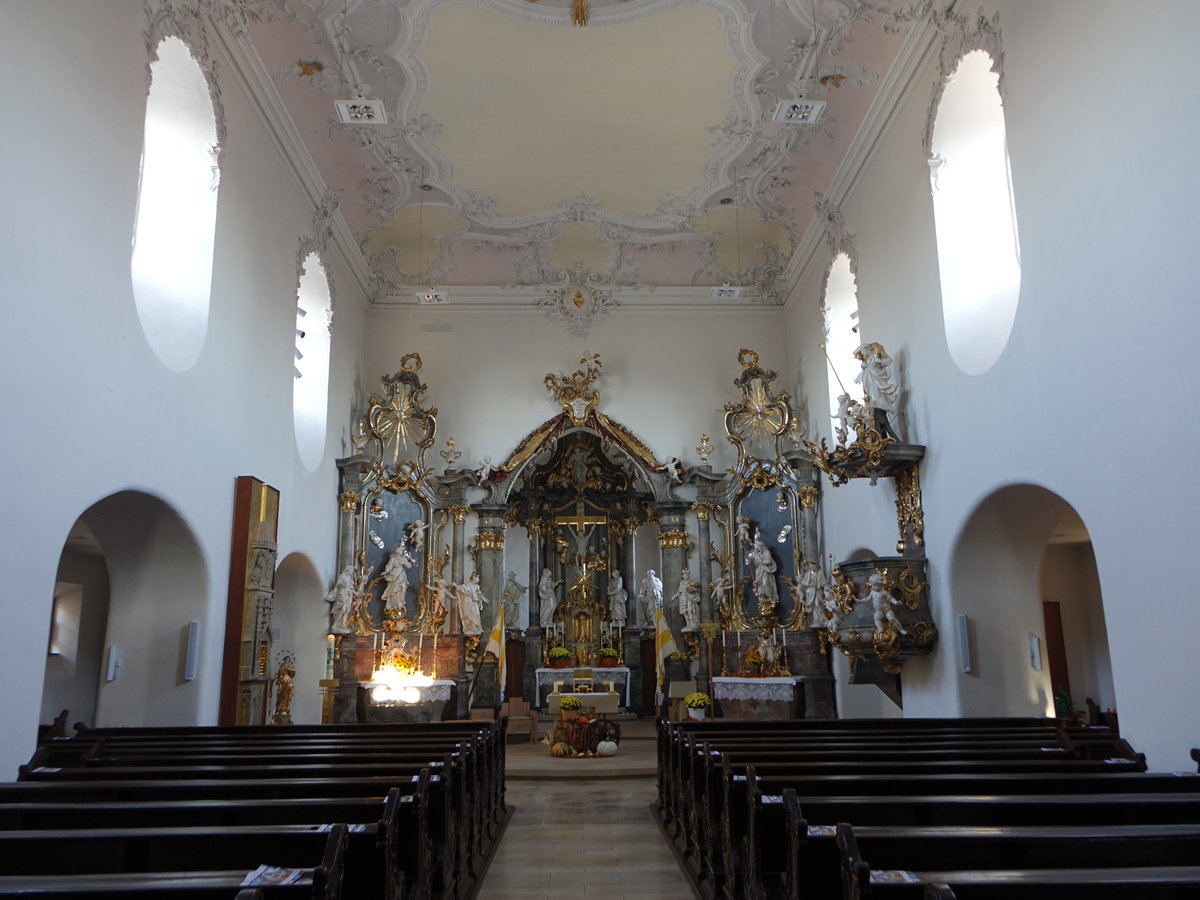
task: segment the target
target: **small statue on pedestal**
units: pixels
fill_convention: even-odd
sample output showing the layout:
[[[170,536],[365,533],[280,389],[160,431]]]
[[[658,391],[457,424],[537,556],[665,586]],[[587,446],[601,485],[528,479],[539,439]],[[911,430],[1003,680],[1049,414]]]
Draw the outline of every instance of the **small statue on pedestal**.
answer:
[[[540,624],[543,629],[547,629],[552,626],[558,606],[558,600],[556,594],[556,589],[562,582],[554,579],[549,568],[544,568],[538,586],[538,591],[540,606]]]
[[[655,570],[650,569],[644,577],[638,592],[638,599],[643,627],[654,627],[657,610],[662,607],[663,597],[663,586],[661,581],[657,576]]]
[[[627,603],[628,595],[623,586],[623,578],[618,572],[609,583],[607,594],[609,610],[609,618],[612,623],[619,628],[624,627],[627,616]]]
[[[502,598],[506,627],[511,628],[517,628],[521,627],[518,621],[519,617],[520,600],[528,588],[518,582],[516,571],[510,571],[502,593]]]
[[[677,590],[674,596],[678,603],[679,610],[685,621],[683,631],[698,631],[699,623],[699,583],[691,580],[689,567],[684,567],[681,574],[681,579]]]
[[[330,605],[331,622],[329,633],[334,634],[350,634],[349,618],[354,602],[354,584],[353,565],[348,565],[339,574],[333,586],[324,598]]]
[[[861,362],[863,368],[854,381],[862,386],[865,404],[874,410],[875,424],[882,437],[899,439],[889,421],[889,414],[895,412],[900,386],[893,383],[892,359],[878,342],[863,343],[855,352],[855,358]]]

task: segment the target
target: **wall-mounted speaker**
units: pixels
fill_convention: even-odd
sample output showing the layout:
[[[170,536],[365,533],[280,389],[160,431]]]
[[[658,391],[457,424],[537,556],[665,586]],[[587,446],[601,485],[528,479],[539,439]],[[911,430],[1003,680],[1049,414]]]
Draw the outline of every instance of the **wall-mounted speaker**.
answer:
[[[1030,661],[1031,668],[1036,671],[1042,670],[1042,656],[1039,636],[1031,632],[1028,634]]]
[[[108,653],[106,669],[106,681],[111,682],[115,680],[121,661],[121,650],[120,646],[114,645],[110,645],[108,649]]]
[[[194,680],[196,673],[200,625],[199,621],[189,621],[187,628],[187,642],[184,672],[184,681]]]
[[[957,617],[957,629],[960,663],[960,670],[965,673],[971,673],[973,669],[969,638],[969,623],[968,616],[960,613]]]

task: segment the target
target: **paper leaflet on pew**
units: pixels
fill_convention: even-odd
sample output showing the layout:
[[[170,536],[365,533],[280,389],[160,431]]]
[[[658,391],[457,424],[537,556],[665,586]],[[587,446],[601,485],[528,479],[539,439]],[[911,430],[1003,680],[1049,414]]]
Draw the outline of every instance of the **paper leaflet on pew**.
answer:
[[[271,885],[283,885],[295,883],[305,874],[306,870],[262,865],[250,873],[243,879],[241,886],[248,887]]]
[[[870,884],[905,883],[921,883],[920,878],[913,872],[901,870],[872,870],[870,873]]]

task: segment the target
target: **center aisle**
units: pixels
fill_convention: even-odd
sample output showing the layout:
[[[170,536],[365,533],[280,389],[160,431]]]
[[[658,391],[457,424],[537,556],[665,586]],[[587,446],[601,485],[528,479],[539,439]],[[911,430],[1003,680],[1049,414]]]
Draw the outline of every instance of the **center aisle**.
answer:
[[[605,896],[614,900],[644,898],[691,900],[694,896],[648,809],[655,798],[654,741],[640,735],[654,728],[648,723],[632,723],[616,757],[609,760],[553,759],[544,744],[508,745],[507,802],[515,809],[478,894],[480,900],[558,900],[572,896]]]

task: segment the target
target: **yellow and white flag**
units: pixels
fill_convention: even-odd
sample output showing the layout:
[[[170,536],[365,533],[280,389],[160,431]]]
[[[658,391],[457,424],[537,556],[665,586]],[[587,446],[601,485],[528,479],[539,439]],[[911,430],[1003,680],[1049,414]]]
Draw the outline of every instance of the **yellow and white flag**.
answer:
[[[656,678],[656,693],[664,690],[663,683],[666,670],[666,660],[672,654],[676,653],[677,649],[672,632],[660,607],[656,607],[655,617]]]
[[[484,653],[490,652],[494,654],[498,661],[498,678],[501,703],[505,698],[506,674],[506,651],[504,605],[501,603]]]

